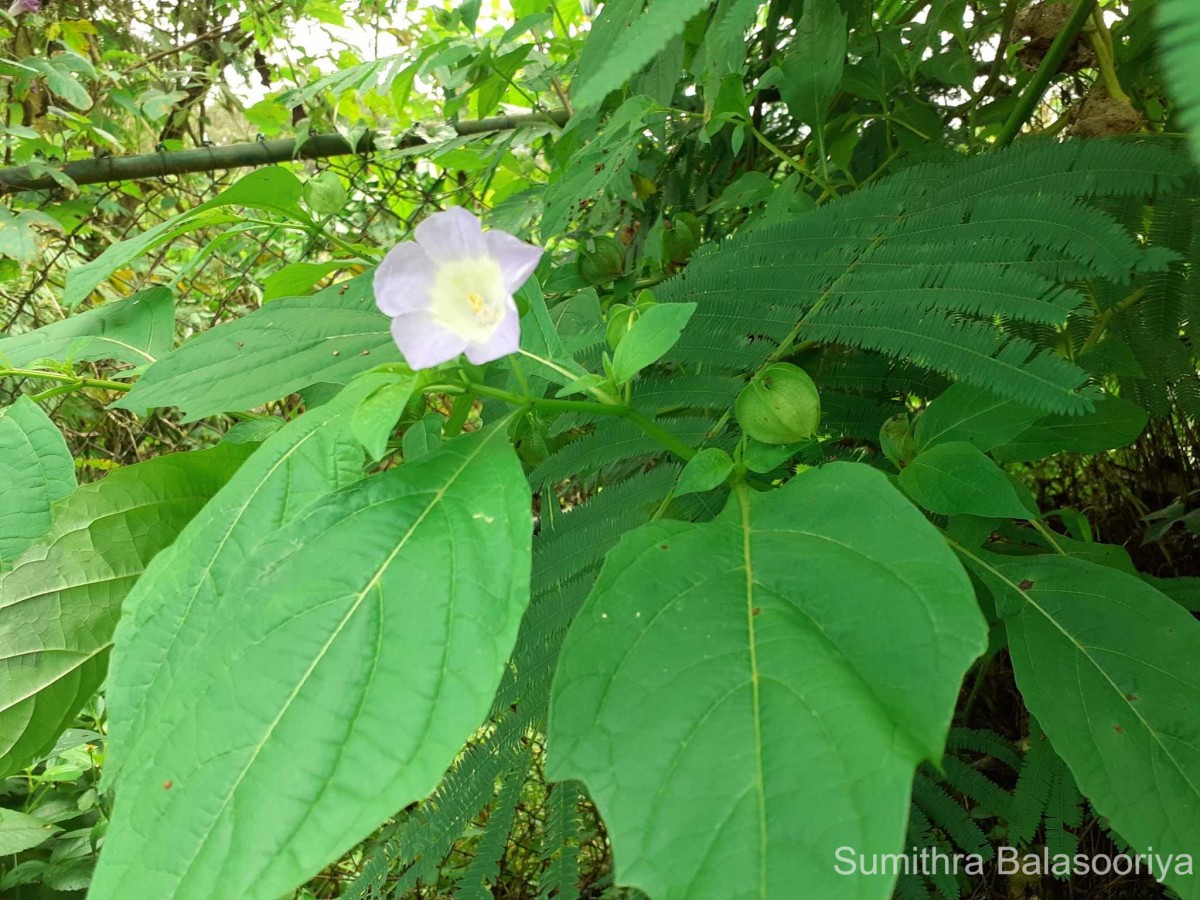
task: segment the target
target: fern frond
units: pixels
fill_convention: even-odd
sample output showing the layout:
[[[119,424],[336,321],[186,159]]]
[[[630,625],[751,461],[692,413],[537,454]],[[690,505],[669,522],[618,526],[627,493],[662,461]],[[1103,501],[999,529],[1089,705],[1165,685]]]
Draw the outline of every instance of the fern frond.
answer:
[[[498,722],[478,741],[468,746],[455,762],[433,795],[381,837],[373,851],[383,862],[365,868],[344,896],[353,900],[381,895],[381,877],[397,877],[390,889],[394,897],[420,883],[436,883],[441,862],[449,853],[465,828],[493,800],[496,782],[521,754],[520,740],[529,725],[520,715],[510,714]]]
[[[657,415],[684,410],[721,410],[729,407],[745,383],[745,379],[732,376],[699,374],[686,377],[652,376],[636,382],[634,386],[633,401],[637,407]]]
[[[574,440],[537,467],[529,477],[533,485],[553,484],[571,477],[576,477],[601,470],[623,461],[646,459],[661,452],[663,446],[635,426],[622,419],[610,418],[596,423],[593,431]],[[690,446],[699,446],[716,423],[714,418],[706,416],[692,415],[661,419],[657,424]]]
[[[476,848],[475,854],[457,883],[454,896],[460,900],[492,900],[492,894],[487,885],[494,883],[500,873],[499,862],[507,845],[514,817],[527,776],[531,759],[530,749],[526,748],[522,753],[518,754],[504,775],[501,789]]]
[[[1006,338],[1001,331],[976,321],[942,318],[923,310],[859,304],[816,311],[807,322],[803,331],[809,339],[852,346],[903,356],[913,362],[1034,407],[1062,413],[1080,413],[1090,408],[1092,397],[1078,391],[1087,379],[1086,373],[1051,352],[1038,350],[1031,342],[1017,338]]]
[[[1057,756],[1044,816],[1044,829],[1046,845],[1051,855],[1064,854],[1072,857],[1078,850],[1078,836],[1068,829],[1080,827],[1083,816],[1082,805],[1083,799],[1065,762]]]
[[[1058,762],[1057,755],[1042,731],[1031,722],[1030,746],[1023,759],[1008,821],[1008,841],[1014,846],[1028,845],[1033,839],[1046,808]]]
[[[1190,131],[1196,158],[1200,161],[1200,0],[1164,0],[1161,6],[1159,21],[1165,68],[1174,95],[1180,103],[1182,121]]]
[[[544,865],[538,885],[538,900],[578,900],[580,875],[579,862],[580,824],[577,806],[583,797],[576,782],[563,782],[553,786],[546,801],[546,830],[541,849],[541,859]]]
[[[1012,801],[1012,795],[974,767],[954,756],[947,756],[943,763],[945,776],[947,783],[974,802],[988,814],[994,817],[1008,818]]]
[[[958,847],[965,853],[979,854],[984,860],[990,860],[994,855],[994,850],[977,823],[972,820],[964,809],[936,782],[919,771],[915,776],[913,784],[913,801],[929,818],[933,826],[940,830]]]
[[[991,730],[955,727],[950,730],[947,740],[947,750],[954,752],[969,751],[994,758],[1008,766],[1014,771],[1020,771],[1023,762],[1013,746],[1006,738]]]
[[[623,533],[643,522],[668,493],[679,471],[677,466],[663,465],[615,485],[606,486],[583,504],[564,514],[560,526],[536,543],[533,558],[533,576],[532,591],[539,596],[553,585],[562,582],[599,563]]]
[[[1065,327],[1069,313],[1083,305],[1083,295],[1063,281],[1089,279],[1123,284],[1144,273],[1166,269],[1174,258],[1168,248],[1140,246],[1114,216],[1084,199],[1117,196],[1145,197],[1181,183],[1187,166],[1175,153],[1143,144],[1034,144],[962,163],[915,166],[814,212],[739,234],[713,249],[697,254],[685,272],[660,288],[662,301],[695,301],[699,307],[669,359],[712,373],[742,373],[759,367],[788,341],[849,345],[922,366],[1049,411],[1080,412],[1091,408],[1091,397],[1078,392],[1089,376],[1071,362],[1046,352],[1013,332],[1024,324]]]

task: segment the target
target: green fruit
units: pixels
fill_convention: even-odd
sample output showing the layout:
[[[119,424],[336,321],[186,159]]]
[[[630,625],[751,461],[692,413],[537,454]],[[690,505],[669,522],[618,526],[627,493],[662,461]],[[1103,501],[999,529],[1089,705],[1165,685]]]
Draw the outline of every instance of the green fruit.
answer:
[[[609,236],[598,236],[592,240],[593,248],[590,252],[582,249],[577,257],[578,271],[585,281],[592,285],[602,285],[613,281],[624,272],[624,248],[619,242]]]
[[[701,226],[698,218],[693,213],[682,213],[673,218],[663,233],[663,248],[666,258],[673,263],[682,263],[687,261],[699,245],[701,236]]]
[[[902,413],[891,417],[883,425],[880,432],[880,444],[885,457],[891,461],[897,468],[904,468],[916,454],[917,450],[909,418],[906,414]]]
[[[756,375],[737,398],[735,406],[736,417],[743,430],[749,437],[767,444],[788,444],[807,440],[817,432],[820,420],[820,399],[816,385],[803,369],[788,363],[775,363]]]

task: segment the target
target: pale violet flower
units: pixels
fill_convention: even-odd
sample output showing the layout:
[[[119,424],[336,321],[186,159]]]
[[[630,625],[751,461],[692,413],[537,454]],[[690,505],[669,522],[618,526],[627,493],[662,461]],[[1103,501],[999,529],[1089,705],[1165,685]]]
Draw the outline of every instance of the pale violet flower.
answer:
[[[430,368],[465,353],[469,361],[478,365],[515,352],[519,349],[519,317],[513,295],[532,274],[541,258],[542,250],[500,230],[483,231],[479,219],[464,209],[456,207],[431,215],[415,228],[415,240],[400,243],[389,251],[374,275],[374,290],[377,307],[392,319],[391,332],[408,365],[415,370]]]

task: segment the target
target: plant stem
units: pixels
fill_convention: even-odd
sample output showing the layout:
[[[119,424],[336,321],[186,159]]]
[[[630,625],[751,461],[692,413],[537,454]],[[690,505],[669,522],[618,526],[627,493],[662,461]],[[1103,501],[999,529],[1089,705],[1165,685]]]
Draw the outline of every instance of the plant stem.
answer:
[[[1057,73],[1063,60],[1096,6],[1098,0],[1076,0],[1075,6],[1063,28],[1055,38],[1038,68],[1034,73],[997,138],[996,145],[1001,148],[1009,145],[1018,134],[1039,105],[1050,82]]]
[[[107,380],[87,378],[61,373],[40,370],[13,368],[0,368],[0,378],[7,377],[19,377],[38,378],[62,383],[77,388],[94,388],[128,392],[134,385]]]
[[[643,413],[623,404],[566,400],[554,398],[537,398],[521,396],[506,390],[468,382],[462,385],[429,385],[424,390],[438,392],[463,391],[502,400],[518,407],[525,407],[554,412],[575,412],[594,415],[617,416],[625,419],[670,451],[686,461],[692,458],[697,451],[664,429]]]
[[[624,417],[649,436],[685,461],[689,461],[697,453],[694,449],[656,424],[653,420],[638,411],[625,407]]]
[[[1111,98],[1132,105],[1130,98],[1121,85],[1115,69],[1115,60],[1111,34],[1105,24],[1101,10],[1097,7],[1093,12],[1091,18],[1091,27],[1086,34],[1096,57],[1097,67],[1106,90]]]
[[[1146,295],[1145,288],[1138,288],[1114,306],[1102,312],[1096,319],[1093,327],[1080,349],[1079,354],[1081,356],[1093,348],[1100,339],[1108,326],[1115,317],[1140,302]]]

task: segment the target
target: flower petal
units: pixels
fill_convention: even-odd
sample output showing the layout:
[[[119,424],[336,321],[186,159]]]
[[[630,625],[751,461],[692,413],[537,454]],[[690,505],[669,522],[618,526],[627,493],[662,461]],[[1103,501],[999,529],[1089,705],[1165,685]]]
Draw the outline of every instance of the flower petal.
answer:
[[[491,257],[497,261],[503,274],[506,289],[511,293],[517,292],[534,272],[543,254],[542,248],[525,242],[506,232],[499,230],[490,230],[483,235]]]
[[[406,362],[413,371],[430,368],[454,359],[465,350],[466,342],[434,321],[426,311],[399,315],[391,321],[391,333]]]
[[[464,259],[478,259],[487,255],[487,248],[479,219],[462,207],[452,207],[446,210],[431,215],[418,224],[415,230],[415,238],[431,260],[439,264]]]
[[[520,344],[520,320],[514,302],[506,305],[505,315],[488,342],[467,345],[465,353],[469,361],[474,364],[483,364],[518,351]]]
[[[437,267],[420,245],[412,241],[406,241],[395,246],[388,252],[376,270],[373,281],[376,306],[386,315],[395,316],[427,309],[431,304],[431,291]]]

